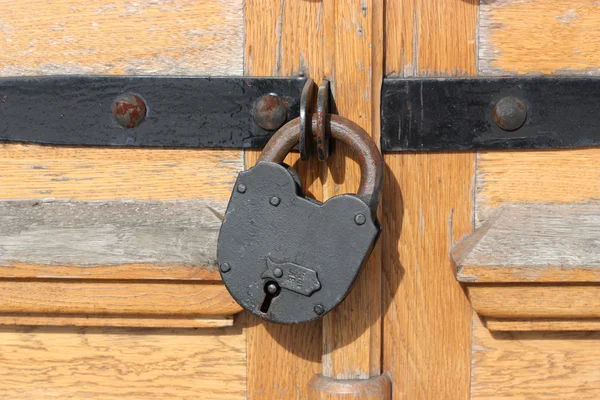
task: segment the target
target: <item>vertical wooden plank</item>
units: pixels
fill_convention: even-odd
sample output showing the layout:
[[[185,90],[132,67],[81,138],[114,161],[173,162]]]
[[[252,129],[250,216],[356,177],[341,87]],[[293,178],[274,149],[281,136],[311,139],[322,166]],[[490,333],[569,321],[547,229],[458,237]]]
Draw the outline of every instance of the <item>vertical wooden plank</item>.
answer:
[[[305,74],[319,82],[323,75],[323,6],[322,2],[273,0],[247,0],[245,5],[246,17],[245,71],[246,75],[287,76]],[[321,371],[322,333],[320,321],[300,325],[288,326],[266,323],[248,315],[248,332],[248,399],[307,399],[308,382],[313,375]],[[323,191],[318,163],[298,162],[298,154],[292,154],[285,160],[288,164],[294,166],[302,179],[303,187],[318,198]],[[246,163],[248,167],[254,165],[259,155],[258,151],[246,151]]]
[[[384,370],[393,377],[393,399],[469,399],[471,331],[471,308],[465,295],[453,275],[449,254],[451,245],[472,230],[473,199],[472,195],[475,157],[473,153],[388,154],[384,157],[387,165],[383,204],[383,219],[384,313],[384,343],[383,360]],[[386,74],[410,76],[417,75],[443,76],[476,74],[476,39],[478,0],[386,0]]]
[[[282,2],[274,1],[251,1],[246,4],[246,73],[256,75],[292,75],[301,72],[314,78],[318,84],[324,75],[332,79],[332,88],[340,114],[354,120],[371,133],[378,132],[379,94],[382,73],[383,21],[383,4],[381,0],[364,1],[352,0],[341,2]],[[324,342],[323,373],[331,378],[352,379],[368,378],[381,373],[381,321],[380,316],[381,288],[380,258],[376,255],[347,300],[323,321]],[[290,392],[302,399],[306,397],[307,371],[320,372],[317,359],[313,359],[314,351],[321,352],[321,346],[313,340],[322,334],[314,329],[320,326],[319,322],[302,326],[284,327],[261,323],[249,328],[249,398],[288,398]],[[336,153],[327,164],[297,162],[297,155],[289,156],[286,162],[295,166],[309,192],[320,199],[342,193],[356,191],[360,178],[360,170],[351,150],[337,146]],[[256,153],[247,151],[246,159],[248,166],[256,162]],[[261,364],[252,362],[255,352],[263,355]],[[285,371],[290,369],[301,372],[292,375]],[[295,358],[289,353],[305,352]]]
[[[325,49],[334,63],[333,78],[336,104],[339,114],[356,122],[378,141],[379,133],[379,106],[383,59],[383,2],[379,0],[346,0],[337,2],[333,15],[327,14],[325,19],[333,25],[334,35],[333,46]],[[375,249],[368,265],[359,278],[348,298],[323,319],[323,376],[336,379],[367,379],[372,376],[378,376],[381,372],[381,267],[380,246]],[[324,184],[324,193],[326,198],[342,193],[356,191],[360,178],[360,170],[352,150],[336,143],[336,152],[328,162],[331,173]]]

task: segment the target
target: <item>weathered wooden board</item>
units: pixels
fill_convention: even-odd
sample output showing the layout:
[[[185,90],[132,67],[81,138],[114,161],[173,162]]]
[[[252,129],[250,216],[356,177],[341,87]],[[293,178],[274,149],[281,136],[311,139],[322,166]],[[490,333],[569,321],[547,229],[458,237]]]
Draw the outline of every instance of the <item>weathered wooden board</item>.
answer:
[[[480,316],[497,318],[514,319],[549,319],[553,318],[570,319],[579,319],[600,318],[600,285],[594,284],[548,284],[542,285],[522,284],[500,284],[496,285],[484,284],[469,284],[467,290],[474,309]]]
[[[457,266],[457,279],[463,282],[495,283],[506,282],[600,282],[600,203],[595,202],[573,204],[519,203],[504,206],[469,238],[452,252]]]
[[[226,205],[238,172],[242,170],[244,161],[241,151],[235,150],[143,149],[63,147],[9,144],[0,144],[0,188],[0,199],[47,199],[92,200],[137,200],[170,201],[196,199],[212,200]]]
[[[216,275],[216,242],[225,206],[202,200],[191,200],[175,202],[121,201],[101,202],[24,200],[20,201],[0,201],[0,276],[9,277],[11,264],[16,263],[49,266],[74,266],[84,268],[115,265],[183,265],[207,270],[204,275]]]
[[[114,204],[142,202],[138,211],[95,213],[85,226],[95,226],[95,238],[112,239],[113,249],[104,248],[109,264],[98,250],[92,258],[93,239],[72,243],[35,231],[35,225],[12,224],[25,228],[14,235],[29,235],[30,247],[26,253],[21,242],[12,242],[21,254],[14,259],[36,258],[28,261],[4,262],[0,275],[20,278],[0,280],[3,310],[20,311],[0,314],[0,324],[99,326],[95,328],[0,327],[0,375],[0,397],[8,399],[155,398],[182,399],[244,399],[246,390],[246,368],[245,333],[240,329],[148,329],[152,327],[206,327],[232,324],[231,314],[240,311],[222,285],[180,282],[187,279],[215,281],[219,275],[210,262],[210,243],[193,239],[194,248],[185,248],[170,234],[160,237],[144,234],[147,227],[139,226],[129,241],[142,250],[138,254],[106,232],[123,225],[150,205],[156,225],[167,223],[159,214],[173,202],[189,201],[207,205],[188,220],[178,219],[188,234],[192,221],[216,223],[218,213],[224,209],[237,173],[244,168],[241,151],[150,149],[106,149],[11,145],[0,144],[0,199],[24,204],[34,199],[43,202],[49,200],[77,207],[83,203]],[[120,2],[112,0],[29,0],[18,2],[0,0],[0,76],[73,74],[186,75],[240,75],[243,71],[244,37],[244,9],[242,0],[184,0]],[[183,253],[170,251],[171,263],[156,263],[156,246],[165,250],[165,243],[155,243],[168,237]],[[46,259],[38,247],[54,243],[69,253]],[[52,221],[73,228],[78,222],[72,213],[68,219]],[[146,327],[142,329],[105,328],[112,325]],[[52,220],[51,213],[40,219],[29,219],[34,223]],[[111,226],[93,225],[112,217]],[[151,246],[141,249],[141,241],[150,239]],[[73,262],[78,253],[80,262],[65,265],[60,261]],[[194,262],[184,261],[185,254],[194,258]],[[138,258],[143,262],[130,264],[131,258]],[[213,216],[207,213],[209,207],[217,211]],[[203,247],[208,253],[198,254]]]
[[[234,322],[234,318],[230,315],[190,316],[166,315],[130,315],[64,314],[6,313],[0,315],[0,325],[7,326],[52,326],[113,327],[154,328],[213,328],[233,326]]]
[[[491,332],[502,331],[515,332],[524,331],[522,332],[531,331],[545,332],[552,331],[566,332],[585,331],[600,331],[600,318],[584,318],[580,319],[560,318],[515,319],[507,318],[488,318],[485,318],[485,325]]]
[[[0,313],[94,314],[98,316],[103,314],[114,315],[175,315],[193,317],[205,315],[231,315],[241,311],[241,307],[230,297],[223,283],[166,282],[162,281],[149,282],[133,281],[112,282],[71,280],[18,280],[0,280]]]
[[[393,379],[393,399],[469,399],[471,352],[471,307],[460,285],[454,278],[448,254],[452,245],[471,231],[473,202],[471,195],[475,170],[475,154],[468,153],[386,154],[384,158],[387,165],[383,201],[383,212],[384,318],[383,361],[384,369]],[[476,75],[476,36],[479,1],[387,0],[386,5],[386,74],[404,76],[427,75],[435,76]]]
[[[527,250],[518,254],[503,254],[514,261],[524,258],[533,261],[544,252],[552,255],[555,262],[563,253],[574,255],[566,264],[524,266],[505,263],[498,267],[488,266],[476,270],[462,269],[463,280],[474,279],[485,284],[469,284],[469,292],[475,308],[489,315],[485,320],[489,331],[474,315],[474,335],[472,385],[472,399],[534,398],[539,399],[598,399],[597,333],[573,332],[573,330],[598,330],[598,318],[588,316],[597,312],[597,283],[564,284],[560,281],[583,282],[598,282],[597,267],[580,268],[576,266],[578,250],[595,245],[593,235],[587,243],[583,235],[577,239],[579,227],[572,226],[548,235],[542,232],[521,242],[519,248]],[[600,41],[596,33],[600,28],[600,6],[596,0],[482,0],[480,8],[479,39],[479,67],[481,75],[539,74],[598,75]],[[559,151],[483,152],[477,156],[476,214],[478,223],[484,223],[497,215],[497,207],[507,203],[544,203],[559,208],[561,203],[584,203],[600,199],[600,152],[597,148]],[[557,245],[549,252],[536,248],[530,240],[541,241],[547,247],[553,240]],[[537,332],[497,333],[489,330],[545,331],[556,330],[569,332]],[[515,232],[507,232],[506,241],[517,244],[518,239],[507,237]],[[596,254],[584,254],[582,260],[593,258]]]
[[[600,33],[600,4],[594,0],[482,0],[479,24],[479,69],[481,74],[490,75],[499,75],[533,73],[597,74],[600,63],[600,43],[597,39]]]
[[[483,152],[478,154],[477,165],[477,181],[476,206],[478,222],[482,223],[495,213],[494,208],[508,202],[544,202],[549,203],[556,202],[560,203],[583,202],[600,198],[600,149],[580,149],[577,150],[497,152]]]
[[[241,400],[245,398],[246,359],[245,354],[245,333],[239,328],[189,330],[177,329],[83,328],[18,327],[14,328],[0,327],[0,340],[2,347],[0,354],[0,397],[4,399],[140,399]]]
[[[0,145],[0,184],[3,189],[0,194],[3,206],[12,205],[10,216],[1,217],[20,232],[11,250],[11,256],[0,256],[0,274],[4,276],[25,277],[80,277],[106,279],[219,279],[214,263],[216,250],[215,239],[219,225],[219,216],[224,210],[237,174],[244,167],[240,151],[213,151],[154,149],[107,149],[13,145]],[[58,224],[53,232],[45,231],[58,223],[62,226],[59,237]],[[69,235],[81,235],[76,242],[69,239]],[[14,205],[24,204],[18,215]],[[167,251],[158,261],[159,249]],[[44,224],[38,225],[45,209]],[[150,235],[151,225],[156,225],[155,233]],[[3,231],[8,223],[0,221]],[[20,230],[34,220],[34,225]],[[34,201],[12,199],[40,199]],[[39,204],[30,208],[25,204]],[[30,216],[24,214],[28,209]]]
[[[534,74],[575,74],[598,75],[600,41],[594,32],[600,31],[600,4],[593,0],[484,0],[481,4],[479,23],[479,71],[481,75]],[[600,149],[582,149],[562,151],[484,152],[479,154],[477,165],[477,216],[479,221],[485,221],[492,212],[491,208],[506,202],[582,202],[591,199],[600,199]],[[577,121],[573,121],[575,130]]]
[[[30,0],[18,2],[2,0],[0,4],[2,15],[0,26],[0,76],[73,74],[184,75],[241,75],[243,66],[243,45],[244,41],[243,0],[171,0],[167,1],[145,0],[130,2],[123,2],[111,0],[63,0],[48,2],[44,0]]]
[[[474,338],[473,351],[472,400],[528,399],[551,400],[587,400],[598,399],[598,387],[600,383],[600,376],[598,368],[598,360],[600,356],[600,332],[542,332],[490,333],[475,317],[473,334]]]

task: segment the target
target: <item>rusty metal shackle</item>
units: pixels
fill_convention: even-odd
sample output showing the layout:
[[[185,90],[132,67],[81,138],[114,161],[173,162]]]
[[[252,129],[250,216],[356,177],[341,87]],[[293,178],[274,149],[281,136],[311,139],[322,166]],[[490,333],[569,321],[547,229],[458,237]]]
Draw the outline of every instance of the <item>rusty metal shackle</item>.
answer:
[[[375,213],[379,202],[383,179],[383,158],[373,139],[357,124],[341,116],[328,114],[326,120],[333,138],[342,142],[351,147],[358,155],[358,161],[361,172],[361,180],[357,195],[362,200],[369,206],[373,214]],[[285,125],[276,132],[264,148],[257,162],[267,162],[282,163],[287,154],[300,142],[300,119],[296,118]],[[316,129],[319,122],[317,114],[313,114],[311,119],[312,129]]]

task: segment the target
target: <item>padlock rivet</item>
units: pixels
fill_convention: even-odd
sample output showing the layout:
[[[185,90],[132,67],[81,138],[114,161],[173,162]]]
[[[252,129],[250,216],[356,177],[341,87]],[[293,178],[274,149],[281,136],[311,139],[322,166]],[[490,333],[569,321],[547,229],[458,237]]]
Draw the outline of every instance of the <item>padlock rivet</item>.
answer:
[[[227,263],[222,263],[220,266],[220,270],[224,273],[229,272],[231,268],[229,264]]]
[[[356,224],[359,225],[363,225],[366,221],[366,217],[362,214],[357,214],[354,219]]]
[[[280,199],[278,197],[274,196],[270,198],[270,204],[276,207],[280,204]]]
[[[245,185],[243,184],[239,184],[237,187],[237,191],[240,193],[245,193],[247,189]]]
[[[278,278],[282,277],[283,273],[283,271],[279,268],[275,268],[273,271],[273,275],[277,278]]]
[[[315,313],[319,315],[323,314],[324,312],[324,308],[321,304],[317,304],[314,308]]]

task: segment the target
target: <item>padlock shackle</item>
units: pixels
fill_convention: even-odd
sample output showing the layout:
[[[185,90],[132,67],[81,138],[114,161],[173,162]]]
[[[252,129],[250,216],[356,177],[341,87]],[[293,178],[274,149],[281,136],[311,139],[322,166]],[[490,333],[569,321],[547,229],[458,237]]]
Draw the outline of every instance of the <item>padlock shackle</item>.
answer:
[[[383,181],[383,161],[381,153],[372,139],[358,124],[340,116],[329,114],[326,123],[329,128],[333,138],[342,142],[351,147],[358,154],[358,161],[361,171],[361,180],[357,194],[370,208],[374,216],[378,207]],[[300,137],[300,120],[296,118],[285,125],[276,132],[264,148],[257,162],[269,162],[282,163],[289,152],[298,144]],[[317,114],[312,115],[312,128],[314,132],[317,128]]]

